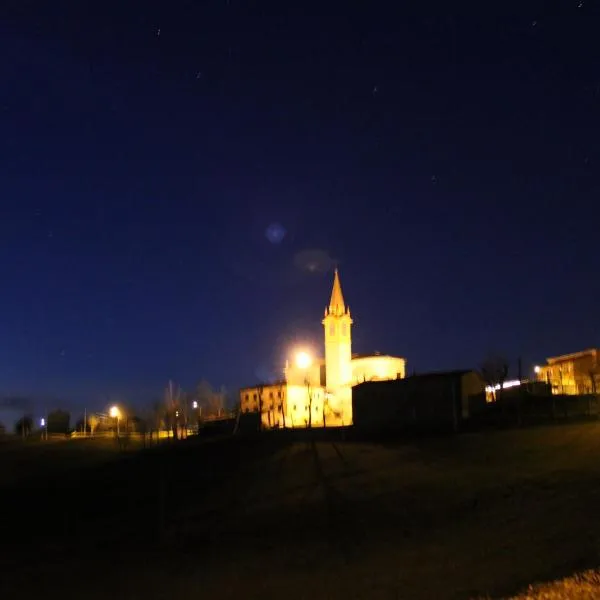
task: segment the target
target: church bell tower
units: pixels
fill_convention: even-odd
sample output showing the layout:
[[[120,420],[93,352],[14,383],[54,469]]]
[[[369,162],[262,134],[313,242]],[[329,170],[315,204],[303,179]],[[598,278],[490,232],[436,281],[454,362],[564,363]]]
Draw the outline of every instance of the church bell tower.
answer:
[[[350,389],[352,377],[351,354],[351,328],[353,321],[351,317],[349,308],[345,306],[339,275],[336,268],[334,275],[334,281],[329,305],[325,310],[325,314],[322,323],[324,325],[325,345],[326,388],[329,393],[336,397],[341,401],[343,397],[347,396]]]

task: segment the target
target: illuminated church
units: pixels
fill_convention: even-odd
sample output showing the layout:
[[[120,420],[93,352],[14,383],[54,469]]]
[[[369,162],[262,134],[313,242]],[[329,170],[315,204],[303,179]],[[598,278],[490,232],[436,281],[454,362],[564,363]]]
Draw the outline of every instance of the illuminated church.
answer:
[[[404,378],[406,362],[404,358],[376,354],[372,355],[353,355],[351,342],[353,321],[349,308],[344,301],[339,275],[336,269],[329,304],[326,308],[322,322],[324,328],[325,358],[312,357],[306,352],[299,351],[292,361],[286,361],[283,381],[240,389],[240,405],[242,413],[259,412],[263,426],[269,428],[324,427],[352,425],[352,387],[365,381],[384,380]]]

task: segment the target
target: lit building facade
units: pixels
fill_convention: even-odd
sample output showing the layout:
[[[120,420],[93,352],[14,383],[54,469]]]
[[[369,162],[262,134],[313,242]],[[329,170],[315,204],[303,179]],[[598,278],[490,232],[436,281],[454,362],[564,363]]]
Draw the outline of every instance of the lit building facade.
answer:
[[[593,348],[570,354],[548,358],[546,365],[536,367],[536,376],[538,380],[550,384],[553,394],[562,394],[573,395],[597,392],[600,379],[600,349]]]
[[[305,352],[299,355],[300,360],[292,362],[286,361],[283,381],[240,389],[240,405],[242,413],[260,412],[262,425],[267,428],[325,426],[343,426],[352,424],[352,387],[366,381],[378,381],[404,378],[406,365],[405,358],[376,354],[372,355],[352,355],[352,319],[349,307],[345,304],[338,271],[336,269],[330,300],[323,317],[325,358],[310,358]]]

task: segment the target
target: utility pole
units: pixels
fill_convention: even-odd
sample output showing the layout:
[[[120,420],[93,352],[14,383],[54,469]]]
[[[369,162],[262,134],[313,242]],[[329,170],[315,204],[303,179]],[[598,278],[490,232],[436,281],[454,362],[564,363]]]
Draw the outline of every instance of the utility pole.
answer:
[[[84,437],[86,437],[87,433],[87,410],[88,409],[84,408],[84,412],[83,429]]]

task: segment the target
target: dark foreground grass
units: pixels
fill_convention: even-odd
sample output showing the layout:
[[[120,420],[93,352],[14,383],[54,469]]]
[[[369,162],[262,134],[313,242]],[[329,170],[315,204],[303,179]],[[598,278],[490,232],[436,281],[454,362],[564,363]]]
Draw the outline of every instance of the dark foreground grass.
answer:
[[[88,467],[73,468],[50,485],[21,477],[19,483],[5,486],[6,508],[0,532],[6,573],[0,580],[0,596],[26,598],[52,592],[65,598],[322,598],[507,598],[534,583],[556,580],[599,565],[600,538],[600,424],[589,424],[468,435],[392,445],[350,443],[338,439],[313,441],[274,434],[253,439],[193,440],[145,452],[131,452],[118,461],[107,455]]]
[[[18,438],[6,438],[0,444],[0,487],[26,485],[63,475],[68,477],[78,469],[89,468],[122,457],[124,453],[139,450],[143,445],[141,440],[135,439],[129,440],[124,448],[113,438],[102,438],[72,439],[56,437],[47,441],[37,439],[33,440],[29,439],[24,442]]]

